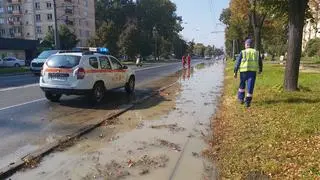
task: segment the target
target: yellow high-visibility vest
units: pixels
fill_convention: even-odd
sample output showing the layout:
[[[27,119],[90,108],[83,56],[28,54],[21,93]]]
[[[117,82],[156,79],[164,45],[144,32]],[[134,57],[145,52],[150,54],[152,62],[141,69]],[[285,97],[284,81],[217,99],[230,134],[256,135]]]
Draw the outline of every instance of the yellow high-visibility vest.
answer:
[[[258,64],[259,57],[259,53],[255,49],[249,48],[242,51],[242,58],[240,66],[240,72],[257,71],[259,71],[258,70],[259,62]]]

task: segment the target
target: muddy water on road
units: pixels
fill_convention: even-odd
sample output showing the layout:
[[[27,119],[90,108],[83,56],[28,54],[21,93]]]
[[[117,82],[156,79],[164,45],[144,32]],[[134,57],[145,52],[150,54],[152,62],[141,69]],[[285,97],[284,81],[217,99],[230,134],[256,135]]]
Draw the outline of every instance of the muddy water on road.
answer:
[[[221,89],[223,77],[223,64],[219,62],[204,65],[204,64],[199,65],[194,68],[184,70],[180,77],[179,81],[176,85],[157,96],[148,100],[144,103],[137,106],[132,110],[109,122],[85,136],[73,146],[62,152],[56,152],[43,159],[38,168],[17,173],[11,179],[106,179],[122,179],[205,179],[212,178],[214,173],[212,165],[201,157],[201,152],[206,146],[203,138],[210,133],[210,118],[214,113]]]

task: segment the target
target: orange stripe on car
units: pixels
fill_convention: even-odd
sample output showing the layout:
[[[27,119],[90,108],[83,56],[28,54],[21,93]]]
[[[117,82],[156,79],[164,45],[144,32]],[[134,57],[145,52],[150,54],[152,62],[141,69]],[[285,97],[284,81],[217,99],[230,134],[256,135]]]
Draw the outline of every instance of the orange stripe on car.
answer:
[[[122,69],[117,70],[105,69],[88,69],[84,71],[86,72],[84,73],[107,73],[122,72],[126,72],[126,70],[120,70]],[[69,69],[55,68],[47,68],[46,67],[45,72],[54,73],[72,73],[73,71],[73,69]]]
[[[116,70],[104,69],[94,70],[96,69],[92,69],[90,70],[85,70],[86,73],[107,73],[122,72],[126,72],[126,70]]]

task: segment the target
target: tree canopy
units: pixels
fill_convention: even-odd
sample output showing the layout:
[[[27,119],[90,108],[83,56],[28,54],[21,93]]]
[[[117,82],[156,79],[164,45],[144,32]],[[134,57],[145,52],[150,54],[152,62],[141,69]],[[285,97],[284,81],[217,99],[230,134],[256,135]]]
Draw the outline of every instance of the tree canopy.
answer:
[[[61,47],[59,47],[63,50],[66,50],[71,49],[75,47],[79,41],[79,40],[73,31],[72,33],[69,28],[65,25],[61,25],[59,28],[59,36]],[[40,52],[41,51],[45,49],[54,49],[55,45],[54,36],[54,32],[53,30],[49,30],[38,48]]]
[[[97,35],[89,41],[90,45],[101,46],[105,46],[109,48],[112,54],[120,56],[121,55],[126,55],[132,58],[133,57],[138,54],[145,56],[154,55],[166,57],[172,54],[180,58],[186,50],[186,43],[178,34],[182,29],[182,18],[176,15],[176,5],[169,0],[141,0],[137,1],[127,0],[105,0],[96,2],[96,11]]]

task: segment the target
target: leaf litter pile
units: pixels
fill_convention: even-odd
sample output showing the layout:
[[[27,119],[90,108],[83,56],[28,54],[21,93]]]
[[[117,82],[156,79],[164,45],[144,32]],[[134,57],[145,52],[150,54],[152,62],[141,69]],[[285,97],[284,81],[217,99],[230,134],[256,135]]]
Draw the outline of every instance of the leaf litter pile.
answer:
[[[117,180],[122,179],[131,175],[138,175],[142,176],[149,173],[152,169],[162,168],[166,167],[167,163],[168,163],[169,159],[166,155],[161,155],[153,157],[151,157],[147,155],[144,155],[136,159],[130,159],[126,162],[121,162],[121,163],[114,161],[114,160],[104,166],[100,165],[102,164],[97,164],[96,167],[97,173],[95,174],[88,175],[82,180],[97,179],[104,179]]]

